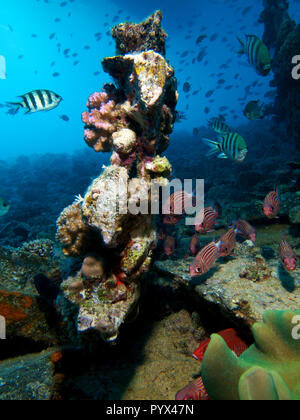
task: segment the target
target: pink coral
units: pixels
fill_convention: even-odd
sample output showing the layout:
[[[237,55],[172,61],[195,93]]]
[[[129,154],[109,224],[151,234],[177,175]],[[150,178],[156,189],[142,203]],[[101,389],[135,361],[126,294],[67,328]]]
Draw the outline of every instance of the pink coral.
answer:
[[[107,152],[111,150],[112,144],[112,140],[111,135],[119,129],[120,125],[123,127],[126,120],[124,117],[123,112],[120,106],[116,104],[115,99],[111,98],[115,96],[102,91],[93,93],[89,98],[87,104],[89,111],[83,112],[82,116],[82,120],[85,124],[87,126],[84,133],[84,138],[87,144],[97,152],[102,151]]]
[[[100,106],[108,100],[108,96],[106,92],[96,92],[91,95],[90,96],[87,103],[87,107],[90,109],[95,108],[100,108]]]

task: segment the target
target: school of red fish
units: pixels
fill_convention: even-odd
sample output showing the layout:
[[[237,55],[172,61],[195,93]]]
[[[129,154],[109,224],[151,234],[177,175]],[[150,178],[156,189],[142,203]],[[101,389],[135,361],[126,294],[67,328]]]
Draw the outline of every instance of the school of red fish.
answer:
[[[218,258],[233,255],[236,244],[237,237],[249,240],[255,243],[257,234],[255,228],[245,220],[239,219],[233,222],[228,231],[217,240],[209,243],[201,249],[198,235],[213,232],[218,219],[221,216],[222,210],[220,205],[216,203],[199,211],[195,217],[195,233],[190,240],[189,253],[195,256],[193,263],[189,266],[189,273],[191,277],[197,277],[207,273],[211,269],[213,268]],[[181,219],[185,213],[185,207],[186,203],[192,202],[193,195],[185,193],[184,191],[177,191],[170,195],[169,199],[165,203],[162,208],[164,215],[163,224],[168,225],[176,225]],[[279,257],[282,265],[285,270],[290,272],[297,270],[297,258],[291,246],[282,235],[282,237],[279,247]],[[268,193],[264,200],[262,209],[265,216],[269,219],[277,219],[280,208],[279,191],[277,187],[275,190]],[[176,251],[176,241],[174,237],[170,235],[165,235],[163,229],[161,229],[157,238],[164,241],[164,253],[169,257]]]
[[[192,277],[197,277],[206,273],[213,268],[218,258],[223,257],[234,256],[234,251],[238,237],[255,243],[257,238],[257,233],[255,228],[245,220],[241,219],[235,220],[225,233],[222,234],[218,239],[211,242],[206,245],[201,249],[198,235],[213,232],[218,219],[222,213],[222,207],[216,203],[215,204],[205,208],[198,212],[195,217],[195,232],[190,241],[189,248],[189,253],[195,257],[189,268],[189,275]],[[163,214],[164,212],[163,224],[168,225],[176,225],[184,215],[185,204],[190,200],[192,196],[181,191],[172,194],[163,207]],[[209,396],[206,390],[201,377],[199,377],[177,392],[175,400],[210,400]],[[286,271],[291,272],[297,270],[297,260],[296,255],[292,248],[283,235],[278,250],[280,262]],[[217,332],[224,340],[228,347],[239,357],[248,347],[246,343],[239,337],[237,332],[233,328]],[[262,210],[264,215],[269,219],[277,219],[280,208],[279,191],[276,187],[275,190],[268,193],[263,202]],[[176,239],[169,234],[165,235],[163,227],[159,232],[158,239],[164,242],[164,253],[169,257],[176,251]],[[193,352],[193,357],[199,361],[203,360],[206,350],[210,342],[210,338],[200,342],[200,346]]]

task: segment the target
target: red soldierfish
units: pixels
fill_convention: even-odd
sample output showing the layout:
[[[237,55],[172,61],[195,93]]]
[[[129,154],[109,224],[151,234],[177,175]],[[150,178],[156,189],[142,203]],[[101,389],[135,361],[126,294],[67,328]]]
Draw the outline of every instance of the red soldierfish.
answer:
[[[284,237],[282,237],[281,242],[279,246],[279,253],[281,262],[286,271],[295,271],[297,268],[297,259],[295,254],[292,248],[288,242],[286,241]]]
[[[236,243],[236,235],[235,231],[232,227],[223,235],[221,237],[217,243],[218,248],[219,252],[219,256],[224,257],[231,255],[231,254],[235,247]]]
[[[192,265],[189,268],[189,272],[190,276],[194,277],[202,275],[208,272],[214,265],[219,255],[219,251],[217,246],[215,242],[211,242],[202,249],[196,256],[194,260]]]
[[[252,226],[246,221],[241,219],[238,219],[238,220],[234,222],[235,232],[239,235],[246,239],[250,239],[253,243],[256,241],[256,229]]]
[[[200,377],[195,380],[191,382],[185,387],[176,393],[175,400],[210,400],[210,399],[204,387],[204,385],[201,377]]]
[[[210,400],[209,396],[206,391],[201,376],[194,381],[190,382],[187,386],[178,392],[177,393],[175,399],[178,400]],[[227,345],[236,355],[238,357],[248,348],[247,344],[238,336],[236,331],[231,328],[219,332],[218,334],[223,338]],[[196,360],[202,361],[206,350],[211,339],[207,339],[202,342],[198,348],[194,351],[193,356]]]
[[[164,251],[167,256],[171,256],[174,253],[175,249],[175,238],[171,236],[167,236],[165,239],[164,244]]]
[[[199,252],[200,246],[199,240],[197,234],[194,234],[191,239],[190,242],[190,251],[192,255],[195,255]]]
[[[269,192],[264,201],[263,206],[263,211],[265,215],[266,216],[271,219],[276,218],[279,211],[280,206],[279,195],[279,191],[277,187],[276,187],[275,191],[273,191]]]
[[[218,213],[216,210],[211,207],[208,207],[203,209],[196,215],[195,226],[195,230],[200,233],[205,233],[211,231],[212,228],[215,224],[218,217]]]
[[[166,215],[170,214],[171,215],[183,215],[185,212],[185,204],[188,205],[192,206],[193,195],[191,194],[186,193],[186,192],[182,190],[180,191],[176,191],[172,194],[170,196],[164,203],[162,209],[162,213]]]
[[[217,333],[219,335],[223,338],[229,348],[239,357],[248,347],[246,343],[240,338],[235,330],[236,329],[231,328],[229,329],[223,330]],[[193,352],[193,357],[198,360],[202,361],[206,350],[210,342],[210,338],[207,339],[201,342],[200,346]]]
[[[181,217],[181,215],[166,215],[165,217],[164,215],[163,223],[169,225],[175,225],[180,221]]]

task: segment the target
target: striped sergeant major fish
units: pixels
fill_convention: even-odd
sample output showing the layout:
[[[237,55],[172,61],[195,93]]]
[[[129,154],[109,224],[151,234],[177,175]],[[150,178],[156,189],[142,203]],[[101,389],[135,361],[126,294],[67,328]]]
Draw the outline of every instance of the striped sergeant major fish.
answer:
[[[254,67],[259,75],[266,76],[268,75],[271,69],[271,58],[267,46],[255,35],[246,35],[246,41],[244,41],[239,37],[237,37],[241,45],[241,48],[238,52],[239,55],[246,54],[248,58],[248,62]]]
[[[22,108],[26,110],[25,114],[32,113],[43,111],[48,111],[58,106],[62,99],[62,97],[54,92],[49,90],[43,89],[41,90],[36,90],[25,94],[18,97],[22,99],[18,102],[9,102],[5,104],[10,108],[8,112],[9,114],[14,115]]]
[[[209,127],[213,129],[216,132],[220,134],[225,134],[231,132],[231,130],[229,126],[225,123],[225,120],[223,116],[219,116],[221,117],[215,117],[210,119],[208,122]]]
[[[263,119],[265,115],[266,107],[264,103],[261,103],[261,105],[259,100],[253,100],[248,103],[243,111],[245,116],[250,120],[252,120]]]
[[[237,133],[229,133],[220,137],[219,140],[214,140],[203,138],[203,139],[207,144],[211,150],[207,153],[207,157],[219,152],[218,158],[226,159],[228,158],[235,161],[240,162],[244,161],[248,151],[246,142],[242,136]]]

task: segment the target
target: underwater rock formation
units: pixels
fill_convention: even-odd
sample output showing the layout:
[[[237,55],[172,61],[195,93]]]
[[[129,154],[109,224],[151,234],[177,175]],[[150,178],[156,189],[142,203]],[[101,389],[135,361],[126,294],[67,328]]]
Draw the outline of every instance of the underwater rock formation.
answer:
[[[50,400],[52,396],[55,383],[55,367],[53,362],[55,354],[53,349],[36,354],[32,354],[16,358],[14,358],[0,363],[0,383],[1,389],[0,400]]]
[[[51,290],[51,285],[57,288],[62,279],[62,273],[58,267],[60,256],[56,254],[53,241],[48,240],[37,240],[22,244],[21,248],[0,247],[0,314],[6,318],[6,339],[20,339],[29,340],[33,343],[40,343],[43,347],[47,347],[64,343],[69,343],[71,336],[75,336],[73,327],[75,314],[70,304],[62,299],[61,303],[69,313],[67,318],[62,317],[54,310],[55,297],[46,294]],[[38,292],[34,280],[41,273],[48,279],[49,285]],[[44,292],[43,296],[40,291]]]
[[[165,54],[165,40],[167,36],[161,27],[162,14],[161,11],[156,11],[155,13],[140,24],[132,24],[128,22],[120,24],[113,28],[112,33],[113,39],[114,37],[116,41],[117,53],[123,55],[132,52],[140,52],[150,50],[156,51],[164,56]]]
[[[14,291],[20,290],[31,293],[33,292],[32,283],[28,280],[41,272],[48,273],[55,268],[54,259],[54,243],[49,240],[37,240],[23,243],[22,247],[17,248],[5,247],[0,247],[0,287],[7,290]]]
[[[156,234],[152,216],[148,214],[148,202],[152,179],[160,185],[165,185],[172,169],[167,159],[159,156],[168,146],[176,115],[175,109],[178,97],[176,80],[173,69],[164,58],[166,33],[161,29],[161,12],[157,12],[139,25],[122,24],[112,29],[113,36],[117,41],[117,52],[122,55],[106,58],[102,61],[103,69],[113,77],[115,84],[105,84],[102,92],[97,92],[90,96],[87,105],[89,111],[83,113],[82,118],[85,125],[84,140],[97,152],[112,152],[111,163],[91,184],[84,197],[78,197],[74,203],[63,211],[57,222],[57,237],[60,241],[67,256],[80,256],[83,260],[82,270],[74,277],[70,277],[63,283],[62,288],[66,297],[79,307],[78,330],[83,332],[92,328],[99,331],[105,340],[112,341],[117,337],[120,326],[129,314],[137,308],[140,291],[140,277],[149,268],[156,238]]]
[[[272,65],[272,69],[274,74],[274,79],[270,84],[277,89],[277,94],[274,109],[279,121],[284,121],[289,135],[300,142],[300,113],[299,109],[300,93],[300,86],[298,81],[293,79],[292,74],[292,58],[300,53],[300,25],[296,25],[295,21],[292,20],[288,13],[289,4],[287,0],[264,0],[264,10],[261,15],[260,20],[265,26],[265,30],[263,39],[269,49],[275,49]]]
[[[255,343],[238,358],[231,352],[221,337],[215,334],[211,336],[211,341],[206,351],[201,370],[204,385],[210,397],[217,400],[300,400],[300,340],[295,337],[293,331],[295,327],[294,317],[299,317],[300,311],[297,311],[268,311],[264,313],[262,324],[255,324],[252,329]]]
[[[251,241],[246,241],[242,244],[237,243],[235,251],[235,258],[219,259],[214,269],[198,279],[191,285],[191,279],[189,275],[189,266],[194,259],[190,257],[175,260],[155,261],[155,267],[158,272],[178,283],[187,285],[194,288],[196,294],[210,307],[212,312],[218,312],[220,317],[229,319],[235,323],[242,323],[250,327],[256,322],[261,322],[264,311],[268,308],[279,310],[295,310],[300,307],[300,294],[299,281],[297,273],[284,273],[280,266],[276,251],[267,246],[265,251],[253,245]],[[265,255],[268,249],[271,255]]]

